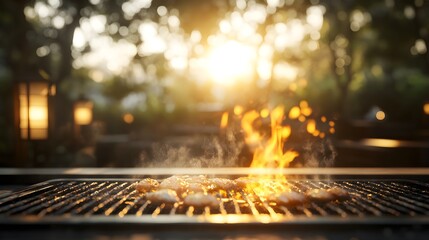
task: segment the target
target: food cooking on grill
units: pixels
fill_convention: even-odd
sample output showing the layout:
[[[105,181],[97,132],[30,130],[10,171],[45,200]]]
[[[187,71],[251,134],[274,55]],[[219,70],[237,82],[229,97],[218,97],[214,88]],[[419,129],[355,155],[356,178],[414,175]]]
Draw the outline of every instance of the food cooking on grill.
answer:
[[[205,206],[211,207],[215,207],[219,205],[219,201],[215,196],[202,193],[194,193],[196,194],[191,194],[187,195],[184,199],[184,204],[189,206],[202,207],[207,207]]]
[[[335,199],[335,195],[331,193],[326,189],[321,189],[321,188],[319,189],[312,189],[307,191],[306,194],[309,199],[313,201],[322,203],[331,201]]]
[[[207,191],[209,187],[209,181],[206,176],[202,175],[198,175],[200,176],[185,176],[183,179],[184,182],[187,187],[186,190],[186,192],[190,193],[207,192]]]
[[[204,184],[198,183],[189,183],[187,188],[187,192],[193,193],[197,193],[201,192],[202,193],[207,192],[207,188]]]
[[[244,193],[252,197],[256,190],[252,190],[252,186],[260,190],[270,186],[273,187],[276,182],[275,180],[260,179],[248,177],[241,177],[234,180],[223,178],[208,178],[202,175],[196,176],[182,175],[184,176],[173,176],[165,179],[160,183],[154,179],[146,178],[140,181],[136,186],[137,192],[146,193],[146,198],[153,202],[173,203],[183,200],[184,205],[195,206],[216,206],[220,203],[216,195],[220,197],[219,192],[222,196],[226,192],[236,191]],[[321,188],[311,189],[304,193],[290,190],[285,191],[271,192],[266,199],[270,202],[289,207],[303,205],[309,202],[324,203],[337,200],[345,200],[351,197],[345,189],[337,187],[333,187],[328,189]]]
[[[237,188],[237,183],[234,181],[229,179],[223,178],[212,178],[209,180],[211,185],[212,190],[220,190],[229,191],[236,190]]]
[[[333,188],[328,189],[328,192],[334,195],[337,200],[345,200],[350,198],[350,197],[349,193],[345,190],[341,188],[337,187],[333,187]]]
[[[159,185],[159,183],[157,180],[149,178],[146,178],[137,183],[136,188],[137,191],[142,193],[147,192],[149,192],[158,189]]]
[[[170,189],[162,189],[152,192],[150,192],[145,195],[147,199],[148,200],[152,202],[159,203],[175,203],[179,201],[179,199],[176,192]]]
[[[303,194],[298,192],[292,191],[285,191],[287,192],[283,192],[278,195],[274,195],[270,196],[268,200],[274,202],[275,202],[280,205],[287,206],[291,206],[289,207],[295,206],[302,205],[306,203],[307,201],[307,197]]]
[[[163,180],[159,185],[159,188],[162,189],[168,189],[173,190],[179,194],[180,194],[186,191],[187,187],[188,187],[186,181],[185,181],[183,176],[173,176]]]
[[[248,177],[240,177],[234,180],[234,181],[236,185],[238,188],[239,189],[246,189],[247,186],[253,184],[257,182],[257,179],[252,178]]]
[[[184,178],[182,179],[188,183],[198,183],[204,185],[208,184],[209,181],[207,177],[203,175],[193,176],[184,175],[182,178]]]

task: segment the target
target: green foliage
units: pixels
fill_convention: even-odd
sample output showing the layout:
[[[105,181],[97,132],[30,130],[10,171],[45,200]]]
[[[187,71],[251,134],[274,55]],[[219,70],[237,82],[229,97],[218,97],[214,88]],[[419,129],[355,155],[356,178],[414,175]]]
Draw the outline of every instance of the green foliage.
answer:
[[[405,68],[396,68],[392,74],[384,75],[378,78],[372,76],[368,73],[366,78],[364,78],[361,87],[352,93],[352,101],[354,105],[350,110],[353,117],[358,118],[362,118],[372,107],[377,106],[386,112],[387,120],[395,122],[414,122],[419,121],[422,117],[422,107],[424,102],[429,96],[429,77],[421,72],[419,69]]]

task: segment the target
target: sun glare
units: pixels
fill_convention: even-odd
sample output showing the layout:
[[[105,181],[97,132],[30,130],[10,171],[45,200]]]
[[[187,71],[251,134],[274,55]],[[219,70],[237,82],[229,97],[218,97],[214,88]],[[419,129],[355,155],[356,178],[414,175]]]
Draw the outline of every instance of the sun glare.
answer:
[[[207,58],[207,65],[208,71],[213,81],[220,84],[225,85],[231,85],[237,81],[250,79],[253,73],[253,68],[255,57],[255,50],[251,47],[240,43],[235,41],[229,41],[224,44],[213,48],[210,52]]]

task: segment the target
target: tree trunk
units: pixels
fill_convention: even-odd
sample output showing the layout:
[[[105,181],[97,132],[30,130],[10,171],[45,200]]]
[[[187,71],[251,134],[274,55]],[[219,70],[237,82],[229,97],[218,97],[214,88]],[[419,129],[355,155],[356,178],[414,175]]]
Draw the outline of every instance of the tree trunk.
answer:
[[[57,87],[54,106],[55,112],[55,126],[53,129],[59,130],[68,134],[65,136],[54,136],[57,137],[65,137],[64,141],[69,141],[70,139],[68,135],[72,134],[73,110],[73,104],[67,96],[67,92],[61,89],[62,82],[70,76],[72,71],[73,56],[72,58],[72,48],[74,33],[75,29],[79,26],[79,21],[81,17],[80,12],[84,5],[81,1],[75,1],[74,6],[76,9],[76,14],[73,18],[72,22],[64,27],[59,33],[57,41],[60,47],[60,55],[61,55],[59,67],[58,72],[54,79]]]

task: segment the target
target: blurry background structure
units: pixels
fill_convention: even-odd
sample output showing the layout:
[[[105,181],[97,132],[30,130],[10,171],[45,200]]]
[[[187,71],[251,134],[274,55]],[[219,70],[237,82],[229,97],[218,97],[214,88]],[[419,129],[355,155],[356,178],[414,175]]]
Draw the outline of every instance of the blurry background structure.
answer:
[[[0,167],[136,166],[157,166],[154,159],[175,159],[164,163],[171,166],[178,162],[196,163],[186,158],[200,153],[209,158],[199,166],[210,166],[213,158],[246,158],[245,150],[239,152],[240,138],[222,140],[222,131],[219,127],[222,113],[254,108],[283,104],[287,109],[300,104],[312,106],[309,114],[320,123],[333,120],[329,137],[320,137],[324,149],[316,150],[318,144],[312,144],[309,151],[320,151],[322,157],[335,158],[334,166],[429,166],[429,2],[425,0],[348,0],[335,2],[326,0],[249,0],[180,0],[114,0],[31,0],[0,1]],[[22,136],[21,128],[30,132],[32,126],[47,127],[47,139],[33,139]],[[47,86],[31,92],[31,86],[36,80]],[[235,165],[246,166],[246,161],[236,160]],[[330,153],[325,153],[326,143]]]

